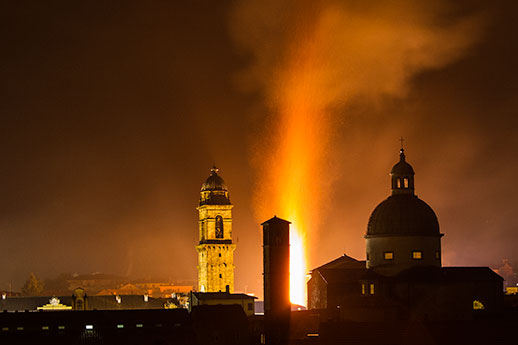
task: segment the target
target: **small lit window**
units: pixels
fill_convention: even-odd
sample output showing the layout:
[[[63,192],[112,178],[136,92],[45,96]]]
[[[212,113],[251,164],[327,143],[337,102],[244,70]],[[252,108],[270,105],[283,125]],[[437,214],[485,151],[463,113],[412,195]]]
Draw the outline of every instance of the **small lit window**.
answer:
[[[409,182],[408,178],[404,178],[404,188],[408,188],[409,186]]]
[[[476,310],[484,310],[485,308],[484,304],[481,302],[477,300],[474,300],[473,303],[473,309]]]
[[[124,325],[122,324],[118,324],[117,327],[119,329],[123,329],[124,327]]]
[[[397,179],[397,188],[401,188],[401,180],[399,179]]]
[[[87,330],[92,330],[93,329],[93,325],[86,325],[85,328]]]
[[[420,251],[413,251],[412,254],[413,259],[419,260],[422,259],[422,252]]]
[[[59,331],[60,330],[64,330],[65,328],[65,326],[61,325],[62,326],[58,326]]]
[[[136,324],[136,328],[143,328],[143,324]]]
[[[364,283],[362,283],[361,287],[361,291],[362,295],[365,295],[366,293],[366,284]]]
[[[42,330],[49,330],[49,326],[42,326]]]
[[[375,291],[375,288],[374,283],[370,283],[369,288],[369,293],[372,295],[374,295]]]
[[[394,253],[392,252],[385,252],[384,255],[384,259],[387,260],[393,260],[394,257]]]
[[[436,251],[435,254],[436,261],[437,260],[441,259],[440,258],[440,251]]]
[[[7,331],[10,329],[7,327],[2,327],[2,331]]]

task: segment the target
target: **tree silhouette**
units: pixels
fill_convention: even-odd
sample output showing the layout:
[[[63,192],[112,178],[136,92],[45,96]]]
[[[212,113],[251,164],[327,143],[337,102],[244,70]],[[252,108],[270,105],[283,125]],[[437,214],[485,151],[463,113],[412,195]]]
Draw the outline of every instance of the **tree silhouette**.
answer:
[[[31,272],[23,287],[21,291],[24,296],[36,296],[40,295],[43,290],[44,287],[42,281],[32,272]]]

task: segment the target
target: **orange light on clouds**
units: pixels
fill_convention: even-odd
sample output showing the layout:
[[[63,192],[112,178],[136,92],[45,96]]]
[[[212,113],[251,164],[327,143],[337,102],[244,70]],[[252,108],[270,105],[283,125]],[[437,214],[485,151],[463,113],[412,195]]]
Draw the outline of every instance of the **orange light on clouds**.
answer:
[[[330,199],[332,179],[344,173],[328,162],[336,150],[331,143],[344,117],[345,104],[354,98],[371,106],[388,97],[405,97],[411,88],[409,81],[417,74],[425,70],[441,68],[463,56],[477,39],[484,20],[478,16],[467,16],[447,24],[435,25],[449,7],[439,1],[429,2],[402,2],[397,7],[390,3],[380,2],[359,5],[355,2],[339,1],[309,1],[246,0],[238,4],[234,18],[235,24],[233,32],[240,45],[251,50],[256,60],[243,82],[247,89],[257,80],[263,87],[272,112],[265,135],[261,136],[253,158],[259,171],[255,199],[256,214],[261,222],[275,214],[291,222],[291,302],[305,304],[305,282],[308,264],[314,265],[307,243],[318,248],[319,226],[326,201]]]

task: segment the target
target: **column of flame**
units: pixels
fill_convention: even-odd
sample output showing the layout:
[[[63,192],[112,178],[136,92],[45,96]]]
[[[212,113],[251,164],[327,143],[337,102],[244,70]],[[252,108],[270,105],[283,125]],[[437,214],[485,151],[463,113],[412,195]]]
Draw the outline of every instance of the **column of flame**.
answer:
[[[328,120],[321,103],[322,99],[315,73],[312,46],[308,43],[303,50],[297,49],[297,58],[292,60],[288,67],[279,73],[280,79],[279,86],[277,90],[280,119],[278,123],[279,136],[274,167],[271,171],[278,203],[276,212],[292,222],[290,234],[290,296],[292,303],[306,305],[306,278],[308,271],[308,237],[316,228],[321,198],[324,193],[321,182],[324,177],[322,172],[323,156],[327,142],[327,126]]]

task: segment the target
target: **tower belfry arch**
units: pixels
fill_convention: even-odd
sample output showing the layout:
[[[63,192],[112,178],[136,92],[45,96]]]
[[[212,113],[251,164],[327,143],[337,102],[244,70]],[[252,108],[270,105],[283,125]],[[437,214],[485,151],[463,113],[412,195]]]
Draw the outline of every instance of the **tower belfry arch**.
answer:
[[[232,240],[232,210],[233,206],[230,201],[228,190],[223,180],[218,174],[219,169],[214,166],[211,170],[210,175],[202,186],[200,193],[200,202],[197,208],[199,216],[199,242],[196,246],[198,254],[198,290],[202,292],[220,292],[227,291],[232,293],[234,290],[234,270],[233,253],[236,247]]]

